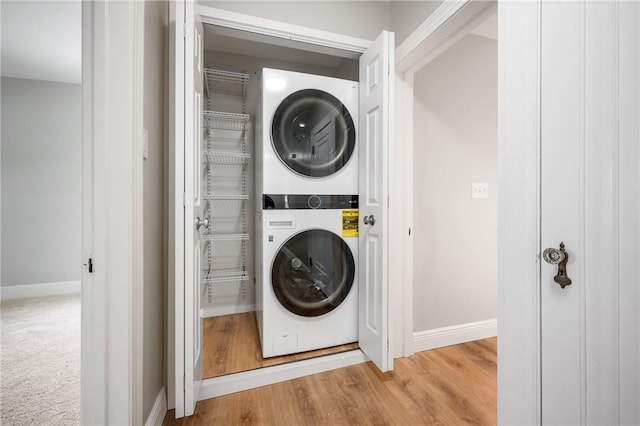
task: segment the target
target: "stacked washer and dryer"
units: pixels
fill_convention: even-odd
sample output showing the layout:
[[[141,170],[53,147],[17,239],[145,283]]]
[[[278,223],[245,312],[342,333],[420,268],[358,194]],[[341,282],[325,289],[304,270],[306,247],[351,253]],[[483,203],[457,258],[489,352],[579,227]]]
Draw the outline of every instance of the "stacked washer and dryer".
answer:
[[[357,147],[358,83],[342,79],[264,68],[262,72],[262,85],[256,124],[256,316],[263,356],[268,357],[306,351],[358,341],[358,237],[358,151]]]

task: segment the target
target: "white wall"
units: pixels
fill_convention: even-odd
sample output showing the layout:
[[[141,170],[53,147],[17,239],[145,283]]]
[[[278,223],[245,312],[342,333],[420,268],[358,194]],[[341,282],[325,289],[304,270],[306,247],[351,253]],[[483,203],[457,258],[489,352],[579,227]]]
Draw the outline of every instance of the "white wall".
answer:
[[[469,34],[415,75],[414,138],[414,331],[423,331],[496,318],[497,218],[496,187],[497,179],[497,41]],[[487,182],[489,186],[489,199],[471,199],[471,182]]]
[[[72,281],[80,280],[81,257],[80,252],[81,204],[81,85],[3,77],[1,81],[2,87],[1,111],[2,187],[1,196],[2,238],[2,262],[1,285],[5,286]]]
[[[421,24],[442,4],[442,1],[432,0],[424,0],[420,1],[389,1],[389,11],[390,27],[391,31],[395,32],[395,46],[398,46]]]
[[[164,385],[164,341],[165,331],[164,306],[166,302],[166,253],[163,241],[163,234],[165,207],[164,169],[165,119],[164,99],[165,79],[165,33],[168,16],[167,4],[163,1],[145,2],[144,11],[144,88],[143,119],[149,142],[148,157],[143,163],[143,200],[144,222],[143,226],[144,276],[143,379],[143,419],[147,419],[159,394]]]
[[[255,1],[221,1],[199,0],[199,4],[284,22],[342,34],[363,39],[374,40],[382,30],[389,29],[389,7],[387,2],[383,1]]]

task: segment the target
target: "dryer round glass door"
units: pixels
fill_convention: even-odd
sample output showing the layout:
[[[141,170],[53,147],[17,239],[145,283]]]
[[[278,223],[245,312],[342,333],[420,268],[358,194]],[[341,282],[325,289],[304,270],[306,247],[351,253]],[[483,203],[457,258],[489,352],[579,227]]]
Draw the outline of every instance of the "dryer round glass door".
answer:
[[[275,294],[280,303],[289,311],[301,316],[312,317],[322,315],[335,309],[346,299],[353,285],[355,274],[355,267],[354,258],[348,246],[343,239],[329,231],[315,229],[301,232],[293,236],[285,242],[276,255],[271,270],[271,283]]]
[[[273,146],[278,156],[285,165],[295,172],[305,176],[317,178],[332,175],[344,167],[350,159],[355,149],[355,128],[353,120],[347,109],[337,98],[326,92],[314,89],[305,89],[289,95],[278,107],[273,118],[271,132]]]

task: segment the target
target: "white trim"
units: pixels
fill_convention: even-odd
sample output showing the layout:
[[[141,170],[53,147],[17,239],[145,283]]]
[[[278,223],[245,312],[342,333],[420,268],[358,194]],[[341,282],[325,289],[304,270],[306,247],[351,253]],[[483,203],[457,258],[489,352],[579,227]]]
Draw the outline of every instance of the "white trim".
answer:
[[[167,406],[166,391],[164,387],[162,387],[156,399],[149,415],[145,423],[144,422],[145,426],[161,426],[166,415],[167,411]]]
[[[399,322],[394,328],[394,334],[396,338],[394,345],[394,356],[399,357],[407,357],[413,355],[413,236],[409,234],[409,229],[413,229],[413,118],[413,73],[400,74],[396,72],[396,109],[395,118],[396,150],[398,154],[395,158],[394,165],[395,172],[390,175],[391,197],[390,213],[395,218],[392,222],[395,229],[390,234],[390,276],[397,277],[394,291],[393,318]]]
[[[81,354],[81,371],[80,424],[107,424],[107,411],[106,389],[107,385],[106,332],[107,327],[106,284],[106,276],[101,269],[105,268],[106,236],[106,217],[105,199],[106,177],[103,163],[94,161],[105,149],[103,116],[105,112],[105,77],[103,72],[106,38],[106,3],[82,2],[82,135],[82,227],[81,231],[83,263],[92,257],[96,273],[89,273],[86,266],[82,267]],[[88,388],[91,392],[82,392]]]
[[[176,309],[176,287],[179,283],[178,279],[179,257],[185,247],[180,247],[179,233],[181,218],[177,216],[179,198],[181,205],[182,190],[178,183],[176,164],[177,160],[175,144],[180,142],[177,137],[176,120],[177,108],[176,101],[178,92],[175,83],[177,74],[180,70],[178,59],[183,58],[176,48],[177,33],[182,28],[177,21],[178,17],[177,4],[174,0],[167,3],[168,13],[168,20],[167,51],[168,55],[167,86],[167,97],[165,102],[168,116],[167,130],[166,157],[167,176],[166,181],[167,241],[167,306],[165,328],[166,326],[166,369],[167,405],[168,409],[176,409],[177,374],[176,367],[176,353],[178,345],[178,337],[176,333],[177,314]]]
[[[82,337],[81,424],[133,424],[132,397],[132,296],[134,281],[133,266],[133,160],[132,155],[133,117],[132,94],[134,89],[133,54],[132,40],[135,32],[134,13],[134,0],[118,2],[84,2],[83,7],[91,4],[93,18],[91,36],[84,39],[91,44],[92,56],[86,59],[91,65],[92,103],[84,107],[91,110],[92,118],[87,120],[93,131],[93,151],[91,155],[93,170],[93,192],[85,195],[93,198],[93,231],[95,268],[89,282],[83,281]],[[96,322],[91,329],[87,329],[84,324],[87,317]],[[89,303],[84,305],[85,292]]]
[[[170,110],[169,206],[169,274],[168,293],[169,307],[168,341],[169,349],[167,382],[169,387],[168,402],[170,408],[175,408],[175,418],[184,417],[185,343],[184,329],[185,325],[185,286],[184,279],[185,269],[184,258],[185,254],[184,231],[185,218],[184,205],[184,180],[185,176],[184,161],[185,125],[184,121],[185,95],[185,46],[183,34],[185,34],[185,1],[171,1],[170,6],[170,55],[169,80],[170,84],[169,99]]]
[[[144,139],[144,33],[145,3],[137,1],[133,3],[132,12],[133,51],[132,66],[133,85],[132,96],[132,154],[133,176],[132,189],[133,195],[132,228],[132,272],[133,284],[131,288],[131,357],[130,362],[132,373],[130,380],[130,384],[132,395],[132,416],[134,425],[142,423],[143,417],[143,406],[144,318],[144,172],[143,161]]]
[[[496,12],[497,1],[447,0],[442,3],[435,12],[408,37],[396,50],[396,64],[398,71],[403,72],[410,71],[415,72],[431,61],[458,41],[490,16]]]
[[[230,315],[242,313],[253,312],[255,311],[255,304],[243,304],[241,305],[237,305],[226,307],[210,306],[206,306],[201,310],[202,314],[202,318],[207,318],[226,315]]]
[[[497,336],[497,319],[486,320],[435,329],[416,332],[413,334],[414,340],[414,351],[418,352],[468,342]]]
[[[70,294],[80,294],[81,290],[81,281],[70,281],[45,283],[4,286],[0,287],[0,299],[5,300],[25,298],[50,296]]]
[[[396,223],[396,219],[390,206],[390,190],[397,181],[392,177],[398,174],[395,162],[395,153],[401,153],[395,146],[401,144],[396,141],[396,127],[395,114],[396,102],[395,87],[396,83],[395,60],[395,33],[388,31],[388,39],[386,60],[387,64],[388,80],[387,98],[388,102],[388,122],[386,156],[386,166],[387,170],[386,183],[387,205],[386,210],[387,220],[383,220],[381,225],[386,229],[383,237],[387,239],[386,247],[383,247],[383,260],[386,256],[386,268],[386,275],[383,281],[386,280],[387,294],[386,312],[382,309],[386,316],[387,320],[386,364],[388,369],[382,372],[393,370],[395,356],[394,351],[396,340],[399,340],[393,329],[398,318],[393,315],[394,302],[398,293],[394,294],[395,287],[403,287],[388,279],[397,275],[391,275],[394,271],[394,267],[398,267],[400,262],[394,261],[393,266],[388,263],[393,257],[389,256],[390,249],[396,249],[391,244],[389,237],[391,227],[390,220]],[[401,226],[402,220],[397,220],[397,226]],[[401,219],[401,212],[397,218]],[[404,169],[400,166],[399,171]]]
[[[420,47],[421,44],[437,30],[450,20],[454,15],[472,0],[454,0],[452,1],[445,1],[421,24],[396,48],[396,63],[399,64],[409,56],[413,54],[414,50]]]
[[[357,57],[366,50],[372,41],[348,36],[336,33],[319,30],[287,23],[229,11],[205,6],[198,6],[198,12],[201,17],[203,24],[211,24],[233,29],[307,44],[322,48],[329,48],[358,53]]]
[[[341,353],[264,368],[203,380],[198,397],[199,401],[246,390],[269,385],[336,369],[367,362],[368,358],[360,349],[347,352]]]

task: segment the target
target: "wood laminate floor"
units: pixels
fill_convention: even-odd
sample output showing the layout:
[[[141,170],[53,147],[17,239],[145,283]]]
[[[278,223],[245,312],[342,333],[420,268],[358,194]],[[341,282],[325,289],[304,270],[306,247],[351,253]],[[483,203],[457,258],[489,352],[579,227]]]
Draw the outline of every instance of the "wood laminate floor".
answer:
[[[206,318],[203,321],[203,377],[208,378],[275,365],[357,349],[359,344],[355,343],[290,355],[267,358],[262,358],[258,332],[254,312]]]
[[[242,392],[198,402],[194,416],[175,421],[173,410],[168,413],[163,424],[169,426],[208,425],[443,425],[473,424],[478,425],[496,425],[496,337],[414,354],[410,357],[395,360],[393,372],[380,373],[372,363],[365,363]]]

